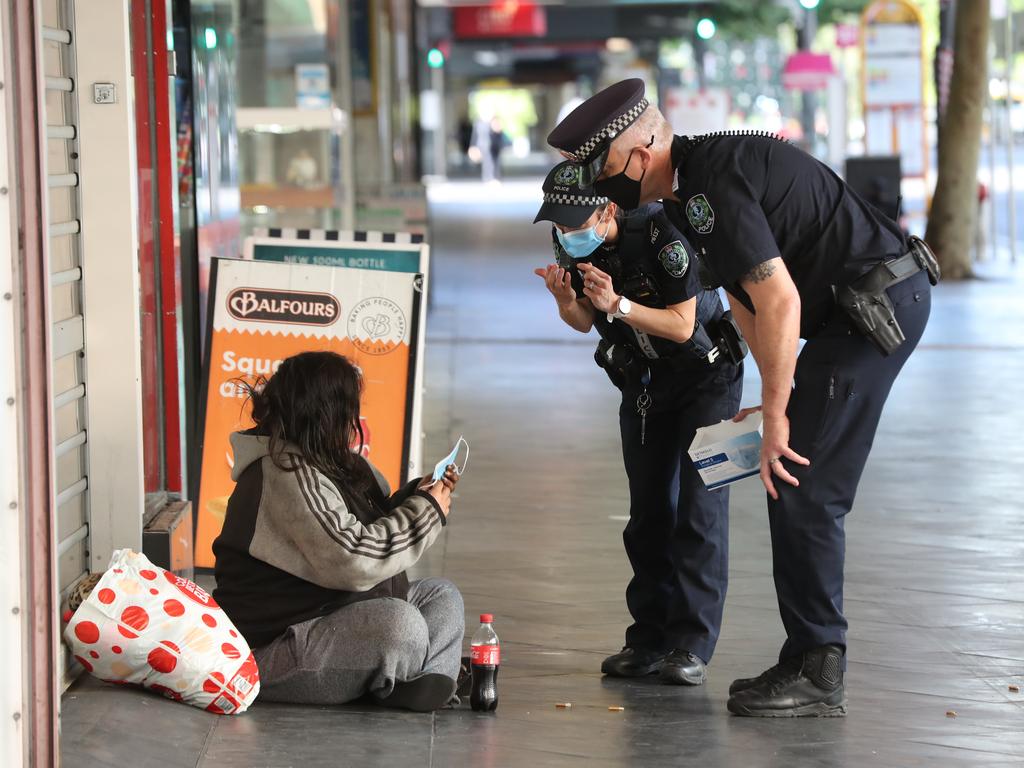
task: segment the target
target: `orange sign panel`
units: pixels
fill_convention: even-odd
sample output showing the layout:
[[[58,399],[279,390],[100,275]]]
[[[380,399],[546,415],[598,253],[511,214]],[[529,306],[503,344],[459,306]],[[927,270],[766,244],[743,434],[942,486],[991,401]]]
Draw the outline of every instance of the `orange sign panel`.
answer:
[[[229,437],[232,432],[252,427],[241,381],[256,382],[260,376],[270,378],[283,359],[303,351],[330,350],[344,355],[361,369],[364,385],[361,420],[366,440],[363,450],[395,488],[406,479],[411,438],[411,423],[422,278],[415,274],[284,263],[231,260],[218,260],[214,262],[212,311],[206,383],[205,420],[197,513],[196,566],[213,566],[212,542],[219,534],[234,483],[231,479],[232,456]]]

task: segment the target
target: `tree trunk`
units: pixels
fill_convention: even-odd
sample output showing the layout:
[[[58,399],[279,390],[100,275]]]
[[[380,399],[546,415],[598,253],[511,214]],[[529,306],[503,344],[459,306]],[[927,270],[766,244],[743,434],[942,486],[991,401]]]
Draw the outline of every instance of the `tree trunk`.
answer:
[[[990,23],[990,0],[972,0],[958,4],[955,23],[954,64],[947,108],[942,124],[942,141],[939,147],[937,184],[929,216],[926,239],[935,252],[943,271],[944,279],[962,279],[971,276],[971,255],[975,228],[978,224],[978,168],[983,109],[987,84],[987,51]]]

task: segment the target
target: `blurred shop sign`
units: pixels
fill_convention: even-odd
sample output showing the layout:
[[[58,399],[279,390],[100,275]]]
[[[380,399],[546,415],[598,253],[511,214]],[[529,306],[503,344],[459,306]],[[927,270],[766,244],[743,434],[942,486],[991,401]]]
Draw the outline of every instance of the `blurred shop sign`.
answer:
[[[490,5],[472,6],[462,6],[453,8],[454,36],[459,39],[517,37],[543,37],[547,35],[547,17],[545,9],[532,2],[520,2],[516,0],[504,0]]]
[[[859,42],[859,27],[855,24],[835,24],[836,42],[836,46],[841,48],[856,46]]]
[[[927,172],[927,146],[925,120],[923,110],[924,92],[923,19],[918,5],[908,0],[875,0],[864,9],[861,19],[862,61],[861,73],[865,121],[865,146],[868,156],[900,156],[905,176],[925,176]]]
[[[301,109],[328,109],[331,105],[330,77],[328,64],[323,63],[305,63],[296,65],[295,70],[296,92],[296,105]]]
[[[790,90],[808,91],[823,90],[827,88],[829,80],[835,73],[831,58],[828,54],[822,54],[805,51],[799,51],[789,56],[784,67],[782,79],[784,87]]]
[[[716,132],[726,129],[730,102],[727,93],[721,89],[710,89],[699,91],[672,87],[666,89],[661,107],[664,115],[676,134],[691,135]]]

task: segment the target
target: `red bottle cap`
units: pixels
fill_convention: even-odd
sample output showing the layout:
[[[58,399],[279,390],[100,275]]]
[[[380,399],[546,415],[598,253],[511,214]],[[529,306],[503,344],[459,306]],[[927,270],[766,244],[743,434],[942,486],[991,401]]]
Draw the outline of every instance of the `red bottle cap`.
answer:
[[[493,623],[493,614],[480,614],[480,623]]]

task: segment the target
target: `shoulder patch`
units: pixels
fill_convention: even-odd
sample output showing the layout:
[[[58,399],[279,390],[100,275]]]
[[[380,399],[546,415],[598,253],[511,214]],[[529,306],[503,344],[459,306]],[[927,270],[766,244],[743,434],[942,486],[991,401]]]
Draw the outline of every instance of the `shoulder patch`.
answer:
[[[679,278],[685,275],[689,266],[690,260],[689,256],[681,241],[677,240],[663,247],[659,254],[659,260],[665,270],[671,277]]]
[[[701,234],[709,234],[713,229],[715,219],[715,215],[704,193],[700,193],[690,198],[687,202],[685,208],[688,221],[695,231]]]

